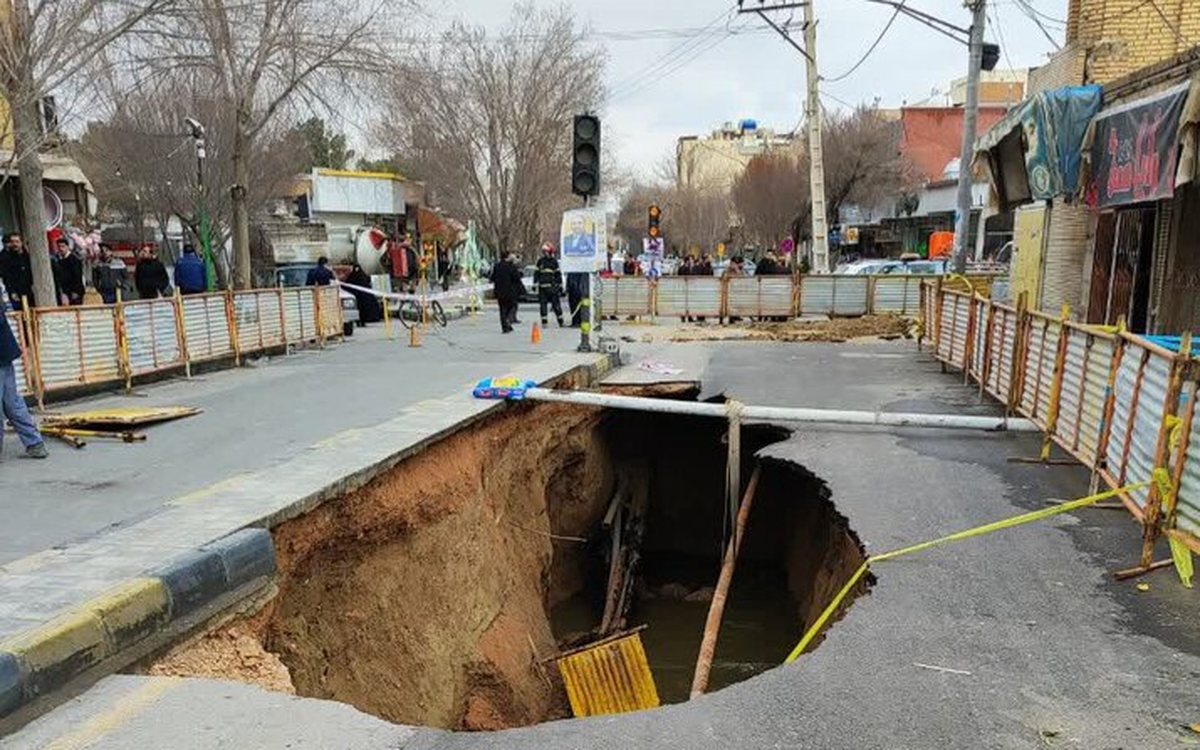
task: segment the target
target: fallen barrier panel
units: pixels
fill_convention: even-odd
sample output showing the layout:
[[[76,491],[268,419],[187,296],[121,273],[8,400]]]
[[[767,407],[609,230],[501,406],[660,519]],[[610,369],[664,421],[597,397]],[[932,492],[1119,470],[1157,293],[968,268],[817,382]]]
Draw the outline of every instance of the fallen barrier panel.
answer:
[[[37,309],[33,311],[36,334],[35,352],[38,359],[37,369],[43,392],[116,380],[122,377],[115,310],[114,306],[75,306],[77,307]]]
[[[339,289],[335,286],[316,287],[317,300],[320,313],[320,336],[324,338],[337,337],[343,335],[343,314]]]
[[[731,277],[726,280],[726,312],[728,316],[771,317],[792,317],[794,310],[793,300],[794,286],[791,276],[754,276],[752,277]]]
[[[13,362],[18,392],[23,395],[28,395],[34,392],[33,383],[34,379],[30,370],[30,364],[32,351],[26,336],[23,312],[10,312],[5,315],[6,324],[10,327],[21,349],[21,356]]]
[[[183,349],[179,338],[178,309],[174,301],[170,299],[140,300],[122,304],[122,320],[129,374],[133,376],[176,368],[184,364]]]
[[[186,357],[189,362],[198,362],[231,356],[234,354],[233,340],[230,334],[230,324],[226,296],[221,293],[203,294],[182,296],[180,306],[183,312],[183,328]]]
[[[1059,341],[1062,325],[1059,320],[1039,312],[1029,312],[1026,317],[1030,320],[1022,365],[1023,373],[1020,384],[1021,390],[1017,405],[1018,411],[1044,429],[1048,428],[1055,378]]]

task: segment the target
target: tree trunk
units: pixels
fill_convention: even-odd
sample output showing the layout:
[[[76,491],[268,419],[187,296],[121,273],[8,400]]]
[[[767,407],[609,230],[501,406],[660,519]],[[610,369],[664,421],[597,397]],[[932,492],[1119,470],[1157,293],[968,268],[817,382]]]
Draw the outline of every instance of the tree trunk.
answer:
[[[48,247],[42,185],[43,172],[36,147],[41,138],[41,126],[37,100],[32,98],[13,108],[13,133],[15,149],[18,155],[17,163],[23,225],[22,237],[29,254],[32,269],[35,304],[40,307],[55,307],[57,303]]]
[[[240,123],[235,130],[232,158],[234,170],[234,184],[231,188],[232,210],[232,239],[233,249],[234,283],[237,289],[247,289],[251,287],[252,276],[251,269],[250,234],[246,186],[248,179],[247,153],[248,145],[244,129]]]

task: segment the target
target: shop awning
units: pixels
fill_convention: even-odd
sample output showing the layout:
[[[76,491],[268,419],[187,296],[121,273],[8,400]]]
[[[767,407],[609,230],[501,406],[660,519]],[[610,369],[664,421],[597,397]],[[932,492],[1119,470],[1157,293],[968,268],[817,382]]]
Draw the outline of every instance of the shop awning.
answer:
[[[1187,81],[1150,96],[1122,103],[1104,110],[1095,117],[1084,144],[1087,203],[1093,207],[1104,208],[1158,200],[1171,197],[1176,186],[1193,179],[1195,171],[1195,132],[1198,104],[1192,81]],[[1189,156],[1181,159],[1179,147],[1189,138],[1192,142]]]
[[[92,186],[77,163],[71,158],[56,154],[43,153],[38,155],[43,171],[43,180],[68,182],[85,186],[87,190],[92,191]],[[12,151],[0,150],[0,174],[12,176],[19,176],[15,161]]]
[[[1066,87],[1040,92],[1016,107],[976,141],[976,159],[986,166],[1003,208],[1009,208],[1036,200],[1046,200],[1057,196],[1075,194],[1078,190],[1081,159],[1081,145],[1089,123],[1101,105],[1101,88],[1096,85]]]

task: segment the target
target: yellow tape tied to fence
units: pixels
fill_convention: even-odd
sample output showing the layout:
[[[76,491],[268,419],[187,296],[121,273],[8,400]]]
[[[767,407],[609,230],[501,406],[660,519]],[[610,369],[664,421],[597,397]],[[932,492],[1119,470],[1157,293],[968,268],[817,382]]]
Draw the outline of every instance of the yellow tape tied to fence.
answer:
[[[889,560],[951,542],[965,539],[1029,523],[1088,506],[1109,498],[1148,486],[1151,482],[1144,481],[1138,483],[1077,499],[1039,510],[1014,516],[892,551],[870,556],[859,567],[813,624],[807,630],[798,644],[786,658],[784,663],[790,663],[799,657],[821,631],[845,599],[867,572],[871,564]]]

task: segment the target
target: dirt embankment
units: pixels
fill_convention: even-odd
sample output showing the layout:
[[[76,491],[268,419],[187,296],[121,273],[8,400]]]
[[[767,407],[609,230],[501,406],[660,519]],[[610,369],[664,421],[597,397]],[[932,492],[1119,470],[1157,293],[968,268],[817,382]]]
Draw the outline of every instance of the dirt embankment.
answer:
[[[428,448],[365,487],[274,530],[281,571],[278,596],[259,614],[209,635],[168,655],[152,669],[175,674],[222,676],[288,690],[281,673],[260,680],[261,665],[278,656],[298,694],[342,701],[391,721],[458,729],[490,729],[534,723],[566,709],[560,686],[540,661],[557,652],[548,617],[549,597],[568,597],[583,583],[571,558],[582,554],[581,543],[551,537],[583,536],[596,526],[614,489],[604,442],[597,433],[600,413],[576,407],[546,404],[512,410]],[[250,643],[266,646],[260,655]]]

